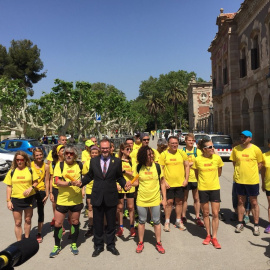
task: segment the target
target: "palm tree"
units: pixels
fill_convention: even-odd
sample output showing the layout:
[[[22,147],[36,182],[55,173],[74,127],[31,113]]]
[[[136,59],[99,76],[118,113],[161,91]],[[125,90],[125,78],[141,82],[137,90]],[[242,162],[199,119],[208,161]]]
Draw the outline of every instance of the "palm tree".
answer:
[[[167,101],[170,105],[170,102],[174,107],[175,128],[176,130],[177,128],[177,113],[178,105],[179,105],[185,100],[186,96],[186,92],[183,86],[180,82],[175,82],[172,82],[165,95],[165,97]]]
[[[154,117],[155,125],[155,130],[157,130],[157,118],[159,113],[164,111],[165,109],[165,107],[161,99],[159,98],[154,94],[147,97],[147,103],[146,105],[151,116],[152,115]]]

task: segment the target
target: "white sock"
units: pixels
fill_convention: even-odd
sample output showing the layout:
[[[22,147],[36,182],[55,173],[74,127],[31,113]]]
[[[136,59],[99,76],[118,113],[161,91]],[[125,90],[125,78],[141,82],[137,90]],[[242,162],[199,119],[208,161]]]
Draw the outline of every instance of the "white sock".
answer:
[[[170,219],[166,219],[166,223],[170,223]]]
[[[181,219],[175,219],[177,220],[175,221],[180,223]]]

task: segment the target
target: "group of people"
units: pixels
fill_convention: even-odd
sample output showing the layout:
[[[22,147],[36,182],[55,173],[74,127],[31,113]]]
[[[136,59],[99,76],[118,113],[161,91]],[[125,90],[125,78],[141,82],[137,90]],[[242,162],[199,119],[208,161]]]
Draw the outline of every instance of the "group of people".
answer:
[[[86,200],[89,222],[85,237],[94,236],[94,250],[92,256],[95,257],[104,251],[104,232],[107,240],[107,250],[114,255],[120,255],[115,245],[115,235],[121,237],[124,232],[123,219],[124,207],[129,211],[130,237],[135,237],[138,232],[138,243],[135,251],[140,254],[144,248],[144,240],[145,224],[149,212],[156,237],[156,250],[163,255],[165,251],[161,241],[161,204],[165,213],[164,232],[168,233],[171,229],[171,214],[174,206],[176,217],[174,227],[182,231],[186,230],[186,221],[187,201],[190,189],[194,198],[195,223],[200,227],[205,227],[206,237],[201,244],[206,245],[212,244],[217,249],[222,248],[217,238],[220,204],[221,200],[219,178],[222,172],[223,161],[215,152],[212,141],[208,139],[203,139],[194,147],[195,138],[192,133],[187,134],[185,138],[186,145],[182,150],[178,149],[179,142],[177,136],[170,136],[167,141],[159,138],[156,149],[149,147],[150,136],[145,133],[136,133],[134,137],[128,138],[120,147],[119,152],[115,155],[113,143],[107,139],[101,140],[98,145],[97,139],[93,137],[85,141],[85,149],[82,153],[81,161],[76,160],[78,156],[77,149],[72,145],[67,145],[67,140],[65,136],[60,136],[58,144],[54,146],[48,157],[45,165],[42,149],[36,148],[32,151],[34,160],[31,164],[27,155],[22,151],[16,152],[11,168],[4,181],[7,186],[7,208],[12,211],[15,223],[15,234],[18,241],[22,240],[22,217],[24,212],[24,237],[28,238],[30,234],[34,200],[36,202],[38,214],[38,227],[37,242],[42,243],[42,230],[44,219],[44,205],[49,197],[52,203],[53,217],[51,224],[54,230],[54,237],[55,245],[50,255],[51,259],[61,252],[61,240],[65,230],[63,223],[67,215],[70,226],[71,251],[74,255],[78,255],[77,241],[80,230],[80,215],[83,208],[83,197]],[[263,155],[259,148],[251,143],[252,135],[251,131],[243,131],[240,136],[241,143],[234,147],[230,158],[233,162],[234,168],[234,189],[237,199],[236,211],[238,218],[238,223],[234,231],[240,233],[244,228],[245,200],[249,198],[254,219],[254,235],[259,235],[259,209],[257,198],[259,191],[259,170],[261,170],[262,182],[262,190],[266,192],[269,204],[268,210],[270,223],[270,151]],[[138,231],[135,231],[135,213],[138,213]],[[212,213],[212,222],[210,222],[210,204]],[[270,233],[270,225],[264,231]],[[202,211],[203,220],[199,217]],[[116,229],[116,218],[119,225]]]

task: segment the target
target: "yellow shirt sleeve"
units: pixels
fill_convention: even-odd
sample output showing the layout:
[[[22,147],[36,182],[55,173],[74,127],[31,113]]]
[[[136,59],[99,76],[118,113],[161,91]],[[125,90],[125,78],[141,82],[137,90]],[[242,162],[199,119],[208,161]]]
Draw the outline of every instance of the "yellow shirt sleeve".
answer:
[[[47,157],[47,160],[52,162],[53,160],[52,155],[52,151],[51,149]]]

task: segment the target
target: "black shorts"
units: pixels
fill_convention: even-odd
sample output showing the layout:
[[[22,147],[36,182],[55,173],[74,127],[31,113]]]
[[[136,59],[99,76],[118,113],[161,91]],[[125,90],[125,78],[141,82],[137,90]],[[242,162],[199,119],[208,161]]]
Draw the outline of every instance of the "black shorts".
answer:
[[[34,195],[35,197],[35,201],[36,199],[37,204],[43,204],[43,201],[46,196],[46,192],[44,191],[36,191],[36,194]]]
[[[82,207],[84,206],[82,202],[81,204],[69,206],[56,205],[56,210],[61,213],[66,214],[68,211],[73,212],[79,212],[84,208]]]
[[[91,199],[91,194],[86,194],[86,199]]]
[[[33,209],[33,204],[34,196],[36,195],[32,195],[32,196],[25,198],[20,199],[16,198],[11,198],[11,201],[13,205],[13,211],[18,211],[16,212],[22,211],[29,208]]]
[[[249,185],[245,184],[241,184],[235,183],[236,189],[236,191],[237,195],[244,196],[258,196],[259,194],[259,184]]]
[[[188,182],[188,184],[185,188],[184,186],[184,190],[189,190],[187,191],[192,190],[193,190],[197,189],[198,183],[196,182]]]
[[[52,193],[54,197],[54,202],[57,203],[57,201],[59,190],[58,189],[53,187],[52,192]]]
[[[267,191],[266,189],[266,196],[270,196],[270,191]]]
[[[135,196],[134,197],[135,193],[136,192],[132,192],[132,193],[118,193],[118,199],[123,199],[125,195],[126,194],[126,198],[134,198]]]
[[[207,190],[200,191],[199,189],[199,195],[200,203],[206,203],[210,201],[211,202],[221,202],[220,197],[220,190],[211,190],[205,191]]]
[[[166,194],[167,200],[170,199],[171,199],[177,198],[184,199],[184,187],[172,187],[166,190]]]

